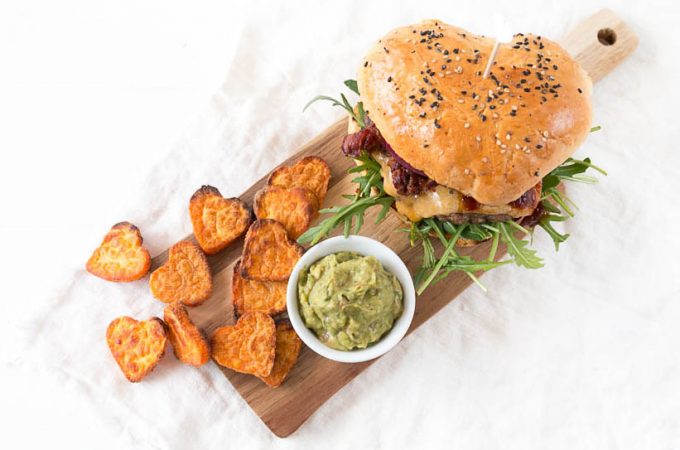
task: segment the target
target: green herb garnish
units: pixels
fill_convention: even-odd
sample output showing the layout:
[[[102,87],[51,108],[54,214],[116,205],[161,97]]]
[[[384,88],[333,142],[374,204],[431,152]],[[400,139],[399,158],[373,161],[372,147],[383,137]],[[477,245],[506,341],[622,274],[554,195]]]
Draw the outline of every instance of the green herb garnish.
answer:
[[[359,125],[362,129],[365,128],[365,113],[362,102],[358,102],[356,106],[357,112],[353,108],[343,93],[340,93],[341,101],[338,100],[329,96],[321,95],[315,97],[306,104],[303,109],[303,112],[312,104],[320,100],[331,101],[333,106],[339,106],[345,109],[348,113]],[[356,80],[348,79],[344,83],[347,87],[358,95],[359,93]]]
[[[485,291],[476,274],[513,262],[520,267],[535,269],[543,267],[544,263],[525,236],[532,237],[533,230],[528,230],[513,220],[503,222],[480,224],[456,224],[433,216],[412,224],[408,230],[411,246],[421,244],[423,251],[421,266],[414,275],[417,294],[421,294],[430,286],[456,271],[463,272]],[[347,173],[362,173],[352,180],[357,186],[356,194],[342,196],[351,202],[345,205],[322,209],[321,214],[332,214],[316,226],[310,229],[298,238],[299,243],[312,245],[331,234],[334,229],[341,227],[345,236],[359,232],[367,209],[378,205],[382,207],[375,223],[383,221],[395,199],[385,193],[380,164],[364,151],[356,160],[358,164]],[[591,163],[589,157],[582,160],[569,158],[543,178],[541,203],[544,213],[537,225],[553,239],[556,252],[569,235],[561,233],[554,228],[553,223],[563,222],[574,216],[577,206],[566,195],[558,190],[558,185],[563,182],[596,183],[597,179],[584,173],[590,168],[607,176],[605,171]],[[470,256],[460,255],[456,250],[456,245],[461,238],[479,241],[491,240],[491,244],[488,255],[482,260],[475,260]],[[341,101],[325,96],[317,96],[308,103],[305,108],[318,100],[329,100],[336,106],[342,106],[361,127],[365,128],[365,113],[361,102],[357,103],[356,112],[342,93]],[[500,242],[506,245],[508,258],[501,261],[495,261]],[[345,85],[358,95],[356,80],[346,80]],[[443,251],[438,257],[434,244],[438,240]],[[601,130],[601,126],[595,126],[589,131],[594,132]]]
[[[356,177],[351,181],[358,185],[355,195],[349,195],[343,196],[351,202],[347,205],[321,209],[320,214],[333,214],[317,225],[309,229],[298,238],[298,243],[314,245],[323,238],[328,236],[336,227],[343,226],[343,235],[348,236],[352,230],[356,235],[363,224],[366,210],[377,205],[382,207],[376,219],[376,224],[383,221],[395,199],[385,193],[379,163],[364,152],[356,160],[359,164],[349,169],[347,173],[355,173],[364,172],[361,176]]]

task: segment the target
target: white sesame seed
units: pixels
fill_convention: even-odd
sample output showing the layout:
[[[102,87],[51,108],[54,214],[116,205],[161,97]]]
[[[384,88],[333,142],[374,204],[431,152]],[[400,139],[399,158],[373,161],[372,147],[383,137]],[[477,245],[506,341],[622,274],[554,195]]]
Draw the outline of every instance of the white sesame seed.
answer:
[[[464,99],[458,99],[458,103],[462,103],[460,104],[464,103]]]
[[[501,144],[501,148],[505,149],[506,147],[507,149],[507,145],[505,144]]]
[[[508,132],[506,135],[506,140],[510,140],[511,138],[511,134]]]
[[[453,72],[449,71],[446,71],[445,74],[447,75],[449,75]]]
[[[467,167],[464,171],[465,174],[469,174],[470,173],[470,169],[468,168]]]
[[[515,149],[520,150],[521,148],[522,147],[518,144],[515,144]]]
[[[467,129],[470,128],[470,124],[466,122],[464,125],[465,126],[463,127]]]
[[[455,68],[455,72],[458,74],[462,73],[463,71],[462,67],[460,65]]]
[[[516,105],[512,105],[511,108],[513,111],[517,111],[517,109],[518,109]]]
[[[460,61],[461,60],[460,56],[456,56],[455,59],[455,61]]]
[[[502,143],[498,138],[496,141],[496,145],[499,145],[499,147]]]
[[[492,115],[493,118],[496,119],[499,117],[498,114],[494,112]]]
[[[501,149],[500,152],[502,154],[506,153],[505,152],[505,149]]]
[[[544,136],[542,137],[548,138],[549,136],[549,135],[548,131],[543,131],[542,135]]]
[[[481,142],[481,136],[477,135],[475,138],[477,142]]]
[[[529,154],[531,153],[531,149],[527,149],[523,151],[526,153]]]
[[[488,157],[483,157],[482,160],[483,163],[487,163],[488,161]]]
[[[442,77],[445,75],[441,72],[440,72],[437,74],[441,77]]]

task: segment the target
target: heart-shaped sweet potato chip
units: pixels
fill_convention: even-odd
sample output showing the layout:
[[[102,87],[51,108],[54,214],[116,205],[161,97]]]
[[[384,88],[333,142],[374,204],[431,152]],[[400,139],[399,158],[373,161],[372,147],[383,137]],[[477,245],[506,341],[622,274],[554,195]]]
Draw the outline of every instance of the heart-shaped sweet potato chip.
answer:
[[[286,311],[286,300],[287,282],[278,282],[251,280],[244,279],[241,275],[240,259],[234,266],[232,280],[232,297],[234,312],[237,317],[242,315],[247,312],[257,311],[272,315]]]
[[[223,198],[218,189],[211,186],[203,186],[191,196],[189,208],[194,234],[199,245],[206,254],[214,254],[225,248],[244,233],[252,221],[252,214],[246,204],[237,198]]]
[[[150,279],[150,288],[155,298],[167,303],[179,301],[188,306],[196,306],[202,304],[212,293],[212,278],[209,266],[204,254],[196,245],[188,241],[181,241],[170,248],[167,262],[152,273]]]
[[[270,375],[274,364],[276,336],[276,330],[274,321],[269,315],[259,312],[250,312],[243,315],[234,326],[224,326],[217,329],[211,337],[212,357],[218,364],[236,371],[263,377]]]
[[[331,174],[328,164],[321,158],[314,156],[309,156],[302,159],[292,166],[282,166],[273,171],[268,180],[269,186],[276,186],[286,188],[293,188],[298,187],[307,189],[313,192],[318,200],[317,205],[321,207],[326,195]]]
[[[164,354],[167,343],[166,335],[163,324],[159,318],[153,318],[141,322],[127,316],[123,316],[112,321],[107,328],[106,337],[107,343],[113,356],[124,375],[130,382],[139,382],[153,370]]]
[[[148,250],[141,245],[143,240],[139,230],[136,226],[128,222],[121,222],[114,225],[106,235],[101,244],[93,253],[86,265],[86,270],[96,276],[109,281],[132,281],[142,278],[150,269],[150,256]]]
[[[259,191],[255,197],[254,204],[254,210],[255,214],[258,219],[272,219],[281,223],[286,229],[290,238],[297,239],[303,232],[307,230],[312,220],[316,217],[318,209],[316,204],[317,200],[314,194],[309,190],[302,188],[283,188],[275,186],[269,186]]]
[[[265,377],[260,377],[266,384],[272,387],[277,387],[281,385],[296,362],[301,348],[302,342],[294,330],[289,321],[284,320],[276,324],[276,337],[275,358],[273,367],[269,376]]]
[[[210,357],[210,351],[208,343],[199,329],[194,325],[189,316],[185,307],[178,301],[167,306],[164,310],[164,321],[167,327],[167,336],[173,348],[174,353],[177,358],[184,363],[198,367],[206,363]]]
[[[269,219],[259,219],[251,226],[246,235],[241,264],[241,274],[244,278],[265,281],[286,281],[290,275],[295,264],[302,255],[304,251],[302,247],[288,237],[286,229],[279,222]]]

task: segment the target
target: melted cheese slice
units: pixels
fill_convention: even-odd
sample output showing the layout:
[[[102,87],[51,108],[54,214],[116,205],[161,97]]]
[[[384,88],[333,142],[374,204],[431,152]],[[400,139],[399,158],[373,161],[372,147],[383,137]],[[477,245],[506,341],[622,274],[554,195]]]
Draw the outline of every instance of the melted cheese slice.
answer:
[[[405,216],[411,221],[416,222],[422,219],[441,215],[445,216],[456,213],[469,213],[491,215],[505,214],[515,218],[522,217],[530,214],[532,209],[514,207],[508,204],[495,206],[480,204],[472,211],[465,208],[463,193],[458,191],[438,184],[433,190],[429,190],[413,196],[403,196],[398,193],[393,182],[387,155],[380,152],[375,152],[371,155],[381,166],[381,173],[383,177],[385,193],[395,198],[395,206],[398,212]]]

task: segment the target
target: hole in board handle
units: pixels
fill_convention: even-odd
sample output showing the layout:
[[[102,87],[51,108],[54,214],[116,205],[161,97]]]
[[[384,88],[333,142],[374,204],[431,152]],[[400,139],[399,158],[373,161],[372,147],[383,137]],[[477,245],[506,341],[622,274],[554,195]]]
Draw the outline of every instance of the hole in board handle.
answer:
[[[610,46],[615,44],[617,40],[617,36],[615,31],[610,28],[603,28],[598,31],[597,36],[598,40],[602,45],[606,46]]]

